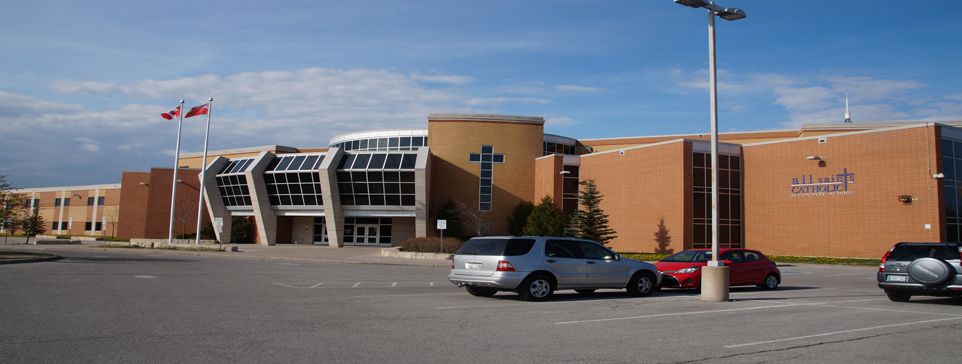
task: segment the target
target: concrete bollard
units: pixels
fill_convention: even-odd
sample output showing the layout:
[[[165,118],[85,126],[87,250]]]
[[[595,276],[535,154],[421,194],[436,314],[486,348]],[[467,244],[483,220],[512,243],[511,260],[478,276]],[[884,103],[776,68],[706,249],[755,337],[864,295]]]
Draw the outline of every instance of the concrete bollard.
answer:
[[[729,301],[729,266],[702,266],[701,283],[701,301],[714,302],[725,302]]]

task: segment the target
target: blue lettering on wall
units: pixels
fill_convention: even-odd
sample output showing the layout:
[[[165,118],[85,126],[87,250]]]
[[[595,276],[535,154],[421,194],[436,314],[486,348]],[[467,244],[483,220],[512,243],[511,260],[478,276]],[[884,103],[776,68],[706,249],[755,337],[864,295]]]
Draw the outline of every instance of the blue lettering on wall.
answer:
[[[854,173],[848,173],[847,168],[843,168],[843,172],[838,174],[822,177],[814,178],[813,175],[803,175],[798,178],[792,178],[791,189],[792,197],[835,195],[843,195],[854,194],[854,192],[849,190],[851,184],[855,183]]]

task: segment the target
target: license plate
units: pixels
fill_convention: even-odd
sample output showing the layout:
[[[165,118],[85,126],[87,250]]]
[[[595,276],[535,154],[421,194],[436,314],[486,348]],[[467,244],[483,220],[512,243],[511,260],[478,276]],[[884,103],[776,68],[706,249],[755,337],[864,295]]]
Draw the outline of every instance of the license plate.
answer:
[[[479,270],[481,267],[481,263],[468,262],[466,263],[465,264],[467,269],[472,270]]]
[[[886,277],[886,281],[891,282],[908,282],[908,277],[904,275],[887,275]]]

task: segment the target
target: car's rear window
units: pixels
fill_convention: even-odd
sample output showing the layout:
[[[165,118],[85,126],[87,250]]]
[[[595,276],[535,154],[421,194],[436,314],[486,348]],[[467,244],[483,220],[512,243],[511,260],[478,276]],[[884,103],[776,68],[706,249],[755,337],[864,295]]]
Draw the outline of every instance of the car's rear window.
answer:
[[[947,260],[955,260],[960,259],[959,249],[956,245],[940,244],[908,244],[904,245],[897,245],[888,258],[888,260],[905,261],[909,261],[921,258],[933,258]]]
[[[527,254],[531,249],[535,243],[535,239],[494,239],[474,238],[469,240],[460,248],[456,254],[461,255],[481,255],[504,256],[518,256]]]

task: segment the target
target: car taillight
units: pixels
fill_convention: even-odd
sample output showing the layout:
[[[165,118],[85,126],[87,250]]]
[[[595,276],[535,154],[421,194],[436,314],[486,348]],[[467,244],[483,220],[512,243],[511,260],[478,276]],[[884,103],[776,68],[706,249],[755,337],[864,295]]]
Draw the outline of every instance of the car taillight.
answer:
[[[515,271],[514,267],[508,262],[503,260],[499,260],[497,264],[497,268],[496,271]]]
[[[884,265],[887,259],[895,247],[893,246],[890,250],[885,253],[880,262],[879,268],[879,272],[885,272]]]

